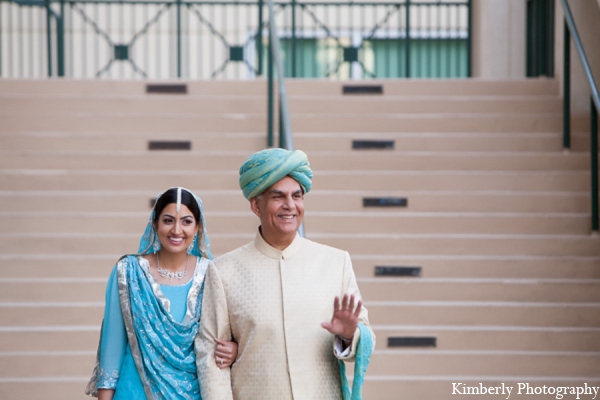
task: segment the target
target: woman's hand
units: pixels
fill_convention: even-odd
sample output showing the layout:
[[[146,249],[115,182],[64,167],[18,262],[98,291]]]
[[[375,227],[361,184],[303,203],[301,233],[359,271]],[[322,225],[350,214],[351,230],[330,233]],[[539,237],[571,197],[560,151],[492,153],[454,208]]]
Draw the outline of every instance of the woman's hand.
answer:
[[[215,351],[215,358],[217,365],[220,369],[227,368],[231,366],[235,360],[237,356],[238,346],[236,342],[227,341],[223,341],[219,339],[215,338],[215,341],[217,344]]]

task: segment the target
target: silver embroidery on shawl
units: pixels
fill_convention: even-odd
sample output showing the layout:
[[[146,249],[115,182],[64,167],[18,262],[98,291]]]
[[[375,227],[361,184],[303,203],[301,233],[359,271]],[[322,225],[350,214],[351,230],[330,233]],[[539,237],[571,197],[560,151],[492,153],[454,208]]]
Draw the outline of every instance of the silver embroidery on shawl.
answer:
[[[165,297],[160,288],[160,284],[155,280],[150,270],[149,261],[142,256],[138,256],[137,258],[140,266],[142,269],[149,283],[151,284],[152,290],[155,296],[161,303],[165,310],[170,314],[170,303],[169,299]]]
[[[142,357],[134,327],[129,293],[129,288],[127,282],[127,275],[125,270],[129,261],[126,259],[122,259],[117,263],[119,295],[123,318],[131,352],[133,359],[141,379],[145,394],[148,399],[153,399],[154,396],[151,390],[149,382],[144,369]]]
[[[192,285],[188,293],[187,302],[186,313],[184,319],[182,323],[187,324],[191,322],[195,317],[195,312],[199,297],[207,270],[209,262],[209,260],[203,257],[198,259]]]

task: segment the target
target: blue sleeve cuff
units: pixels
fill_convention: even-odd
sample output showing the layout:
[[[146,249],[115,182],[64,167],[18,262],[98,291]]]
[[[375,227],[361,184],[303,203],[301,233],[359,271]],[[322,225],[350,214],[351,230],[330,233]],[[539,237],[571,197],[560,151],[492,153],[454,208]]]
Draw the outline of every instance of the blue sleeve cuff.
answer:
[[[98,381],[97,388],[100,389],[115,389],[119,378],[119,370],[114,370],[110,372],[103,369],[100,369],[98,377]]]

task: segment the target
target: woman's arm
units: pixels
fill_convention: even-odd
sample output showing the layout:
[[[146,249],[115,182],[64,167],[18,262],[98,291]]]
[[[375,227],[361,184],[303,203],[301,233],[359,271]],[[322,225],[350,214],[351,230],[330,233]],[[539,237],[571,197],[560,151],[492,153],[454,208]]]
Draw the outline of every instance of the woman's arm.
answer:
[[[112,400],[114,395],[114,390],[112,389],[99,389],[98,392],[98,400]]]
[[[118,288],[118,277],[117,268],[115,268],[110,276],[107,284],[106,301],[100,344],[99,359],[100,374],[97,389],[111,389],[110,392],[114,392],[120,375],[120,369],[124,356],[127,344],[127,337],[120,304]],[[112,395],[108,399],[112,399]]]

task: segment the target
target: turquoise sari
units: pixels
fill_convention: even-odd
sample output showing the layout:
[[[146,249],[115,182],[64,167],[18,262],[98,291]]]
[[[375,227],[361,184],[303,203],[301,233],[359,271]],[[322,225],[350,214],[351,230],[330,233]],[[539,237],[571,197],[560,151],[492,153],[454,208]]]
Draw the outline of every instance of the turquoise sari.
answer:
[[[178,399],[201,400],[200,389],[197,375],[194,342],[199,326],[204,278],[209,263],[212,258],[200,199],[194,195],[201,211],[202,235],[197,236],[187,253],[198,258],[192,279],[183,285],[171,286],[157,284],[151,273],[148,261],[141,256],[159,251],[160,245],[153,224],[153,212],[150,217],[137,254],[124,256],[118,261],[108,282],[105,315],[101,331],[96,363],[92,377],[85,390],[86,394],[97,397],[98,389],[115,389],[115,399]]]

